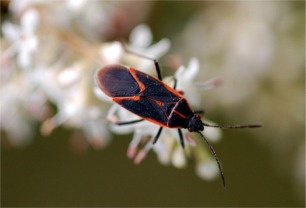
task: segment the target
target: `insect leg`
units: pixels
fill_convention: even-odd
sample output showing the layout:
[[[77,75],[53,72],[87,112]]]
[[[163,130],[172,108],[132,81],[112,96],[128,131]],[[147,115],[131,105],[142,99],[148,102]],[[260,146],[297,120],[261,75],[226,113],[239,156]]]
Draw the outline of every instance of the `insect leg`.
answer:
[[[174,77],[173,76],[174,82],[173,89],[176,89],[177,83],[177,79]]]
[[[145,119],[139,119],[137,120],[130,121],[120,122],[113,122],[117,125],[127,125],[137,123],[142,121]]]
[[[157,60],[143,55],[130,50],[129,50],[124,42],[125,41],[120,40],[122,46],[126,53],[128,53],[144,58],[150,60],[152,60],[154,63],[158,78],[161,82],[162,79],[160,69],[160,68],[159,64]]]
[[[179,136],[181,145],[184,150],[184,148],[185,147],[183,135],[181,129],[178,129]]]
[[[157,141],[160,135],[163,128],[164,127],[160,127],[155,137],[154,138],[153,143],[154,145]]]

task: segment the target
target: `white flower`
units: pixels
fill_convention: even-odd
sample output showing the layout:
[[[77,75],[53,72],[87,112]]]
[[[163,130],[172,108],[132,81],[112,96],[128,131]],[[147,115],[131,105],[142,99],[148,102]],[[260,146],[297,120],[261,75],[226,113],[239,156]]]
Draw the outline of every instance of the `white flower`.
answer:
[[[103,120],[103,110],[98,106],[88,97],[89,91],[92,88],[93,82],[90,71],[79,63],[76,63],[71,66],[61,70],[49,69],[40,70],[40,73],[37,73],[35,77],[33,75],[33,80],[39,87],[58,108],[58,112],[52,117],[45,121],[42,125],[41,130],[42,134],[47,135],[55,128],[61,125],[71,128],[82,130],[88,142],[96,148],[100,148],[104,146],[108,143],[110,138],[107,129],[102,127],[107,124],[104,118]],[[83,71],[87,72],[86,76],[82,76]]]
[[[23,74],[17,74],[8,81],[10,82],[2,83],[0,91],[1,102],[0,109],[0,128],[6,133],[9,140],[10,145],[15,146],[22,146],[29,143],[31,139],[32,133],[33,124],[35,123],[35,120],[41,120],[45,116],[46,110],[45,105],[46,97],[38,90],[33,86],[30,79],[27,79],[27,76]]]
[[[48,1],[40,0],[11,0],[9,6],[10,11],[12,11],[12,13],[19,15],[21,14],[28,9],[36,5],[41,4],[46,4],[47,2]]]
[[[155,59],[158,59],[167,53],[170,48],[170,42],[169,40],[165,38],[152,45],[152,33],[150,29],[147,25],[143,24],[141,24],[134,28],[132,32],[131,33],[129,41],[128,48],[132,51],[147,57]],[[130,55],[129,60],[136,64],[131,67],[133,67],[137,68],[137,69],[149,74],[156,74],[155,68],[153,62],[153,61],[138,57],[134,55]]]
[[[18,59],[17,61],[20,67],[25,68],[29,67],[32,62],[32,57],[33,53],[37,50],[38,42],[37,36],[35,34],[38,27],[39,21],[39,16],[38,12],[34,9],[28,9],[21,17],[20,22],[20,26],[15,25],[11,23],[7,22],[3,23],[2,29],[4,36],[8,39],[13,42],[13,45],[5,51],[6,55],[12,57],[16,52],[18,55]]]
[[[141,24],[134,28],[130,36],[129,42],[126,47],[131,51],[142,55],[147,57],[157,59],[163,56],[170,48],[170,41],[165,38],[154,44],[152,44],[152,34],[150,29],[147,25]],[[120,42],[115,41],[115,42],[104,44],[100,47],[99,53],[101,58],[106,64],[127,62],[133,64],[130,66],[149,74],[156,74],[156,73],[153,61],[137,56],[133,54],[125,53]]]

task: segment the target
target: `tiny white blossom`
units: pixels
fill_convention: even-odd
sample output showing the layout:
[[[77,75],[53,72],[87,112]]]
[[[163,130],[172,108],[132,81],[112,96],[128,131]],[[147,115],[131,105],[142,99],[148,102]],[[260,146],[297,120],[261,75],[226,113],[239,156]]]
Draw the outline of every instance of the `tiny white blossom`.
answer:
[[[222,135],[222,131],[219,130],[221,129],[209,127],[206,127],[204,131],[203,132],[203,133],[209,141],[216,142],[217,142],[221,139]],[[203,122],[208,123],[212,125],[218,125],[214,122],[206,119],[203,120],[205,121]]]
[[[173,166],[177,168],[182,168],[186,166],[187,164],[187,159],[183,148],[179,146],[177,146],[173,151],[172,162]]]
[[[46,4],[47,2],[48,1],[40,0],[10,0],[9,8],[11,12],[17,14],[21,14],[26,10],[34,6],[34,5],[41,4]]]
[[[206,180],[210,180],[215,179],[219,171],[218,166],[215,160],[211,159],[213,160],[211,160],[204,162],[199,162],[196,166],[196,172],[199,177]]]
[[[131,33],[129,41],[127,47],[129,50],[148,57],[151,58],[157,59],[163,56],[170,48],[170,41],[165,38],[154,44],[152,44],[152,34],[150,29],[147,25],[141,24],[134,28]],[[120,42],[116,41],[115,42],[104,44],[100,47],[99,54],[104,63],[107,64],[121,63],[123,60],[130,63],[134,63],[132,67],[138,68],[137,69],[149,74],[155,74],[154,64],[152,60],[145,59],[132,54],[125,53],[123,48]]]
[[[122,57],[124,51],[120,42],[116,41],[115,42],[103,44],[100,48],[99,53],[100,57],[101,57],[105,64],[111,64],[118,63]]]
[[[39,21],[39,16],[38,12],[34,9],[28,9],[21,17],[20,26],[18,26],[8,22],[5,22],[2,27],[2,30],[5,37],[13,42],[13,45],[8,49],[9,53],[7,55],[11,56],[17,53],[18,55],[18,63],[22,68],[26,68],[30,66],[32,62],[32,57],[33,53],[37,50],[38,44],[38,40],[36,34],[35,34],[38,27]]]
[[[22,74],[18,74],[13,77],[8,82],[1,85],[0,94],[1,99],[0,112],[0,128],[5,131],[9,139],[10,144],[13,146],[22,146],[26,144],[30,141],[32,134],[32,129],[36,119],[40,120],[44,117],[45,105],[45,96],[41,94],[41,92],[33,87],[31,80],[23,77],[26,76]]]
[[[143,24],[141,24],[134,28],[130,36],[128,47],[131,51],[136,52],[145,56],[152,58],[157,59],[161,57],[166,54],[166,53],[170,48],[170,42],[169,40],[165,38],[152,45],[152,33],[150,29],[147,25]],[[137,58],[137,65],[133,66],[142,71],[149,74],[155,74],[155,70],[153,73],[154,67],[152,70],[153,62],[149,60],[142,58],[138,59],[140,58],[133,56],[134,60]]]
[[[109,132],[102,126],[107,124],[103,116],[103,111],[88,99],[88,91],[92,86],[91,82],[86,80],[91,76],[82,77],[83,70],[89,70],[82,67],[81,63],[76,63],[61,70],[49,69],[44,69],[38,70],[36,74],[34,72],[32,80],[48,97],[50,101],[57,105],[58,111],[55,115],[44,122],[41,127],[41,131],[43,135],[47,135],[51,133],[54,128],[62,125],[67,127],[79,129],[85,134],[87,141],[95,147],[99,148],[105,146],[109,141]]]
[[[148,48],[150,45],[152,41],[153,37],[150,29],[147,25],[143,24],[141,24],[134,28],[130,35],[129,43],[130,47],[135,47],[135,49],[143,48]],[[141,52],[143,52],[142,50]]]

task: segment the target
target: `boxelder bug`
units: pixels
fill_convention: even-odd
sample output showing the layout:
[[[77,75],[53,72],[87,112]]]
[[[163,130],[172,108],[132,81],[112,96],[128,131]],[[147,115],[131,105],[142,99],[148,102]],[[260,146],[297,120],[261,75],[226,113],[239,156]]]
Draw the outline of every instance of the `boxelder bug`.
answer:
[[[159,64],[156,60],[128,50],[123,43],[122,44],[126,52],[148,59],[153,61],[158,75],[158,79],[133,68],[116,64],[112,65],[108,65],[98,70],[96,74],[96,81],[98,86],[104,93],[112,98],[112,100],[131,112],[141,117],[142,119],[115,123],[118,125],[123,125],[136,123],[145,120],[152,122],[160,126],[159,130],[154,138],[153,143],[154,145],[156,143],[164,127],[173,128],[177,127],[181,145],[184,149],[184,140],[181,128],[187,129],[191,132],[196,132],[204,139],[216,160],[224,187],[225,185],[225,181],[220,162],[212,146],[200,131],[204,131],[204,126],[222,128],[252,128],[261,127],[261,125],[227,125],[223,126],[206,124],[202,122],[200,115],[193,112],[187,101],[182,94],[175,90],[176,86],[176,78],[173,89],[162,81]]]

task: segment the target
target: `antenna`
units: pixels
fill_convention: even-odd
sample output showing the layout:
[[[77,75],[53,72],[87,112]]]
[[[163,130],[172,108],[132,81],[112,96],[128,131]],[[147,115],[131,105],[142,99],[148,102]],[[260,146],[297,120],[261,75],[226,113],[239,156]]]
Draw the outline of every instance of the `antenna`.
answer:
[[[220,128],[226,129],[235,128],[258,128],[263,126],[259,124],[249,125],[214,125],[203,123],[203,126],[211,127]]]
[[[227,129],[236,128],[258,128],[263,126],[259,124],[249,125],[214,125],[203,123],[203,126],[219,128]],[[220,163],[215,151],[214,150],[212,146],[201,132],[198,131],[197,133],[202,137],[207,144],[212,153],[215,158],[216,161],[218,165],[219,170],[222,180],[222,182],[225,189],[225,180],[223,172],[221,167],[221,163]]]
[[[204,136],[201,132],[197,132],[204,140],[207,144],[213,155],[217,163],[219,170],[222,180],[223,186],[225,189],[225,180],[223,172],[221,166],[221,164],[217,156],[215,151],[212,146]]]

